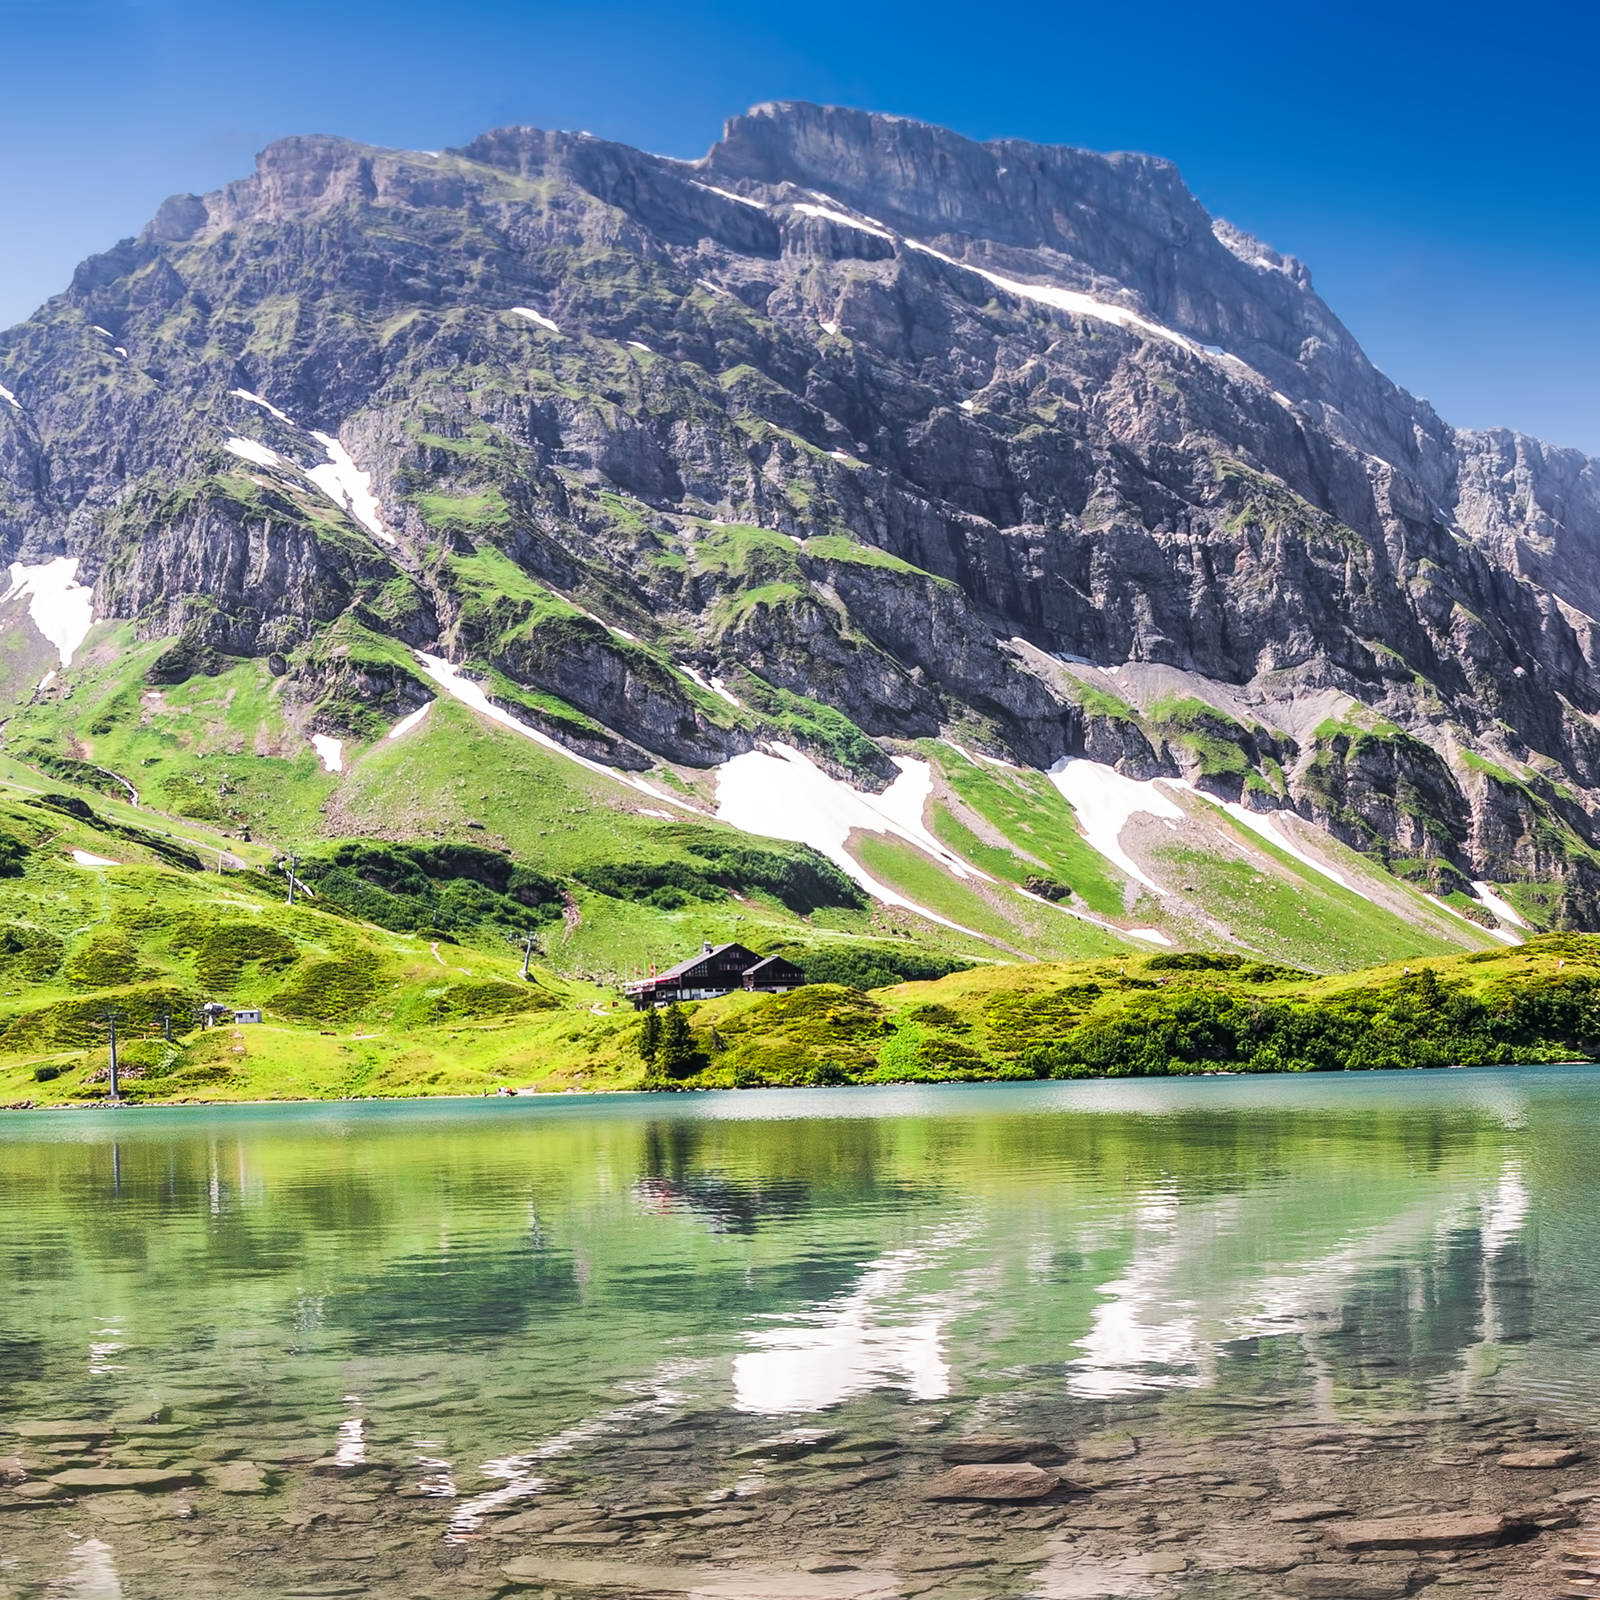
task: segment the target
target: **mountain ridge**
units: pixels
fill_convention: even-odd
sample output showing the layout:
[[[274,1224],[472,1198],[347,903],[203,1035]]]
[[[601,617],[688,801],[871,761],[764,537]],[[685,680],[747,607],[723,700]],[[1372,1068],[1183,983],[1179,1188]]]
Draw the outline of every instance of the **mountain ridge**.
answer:
[[[1600,926],[1599,474],[1594,460],[1506,431],[1457,431],[1374,369],[1296,263],[1207,214],[1167,161],[962,137],[906,119],[784,102],[737,116],[705,158],[682,163],[583,135],[505,128],[441,154],[384,151],[321,135],[275,142],[248,179],[165,202],[143,234],[80,266],[69,289],[0,341],[0,563],[68,556],[93,583],[95,616],[167,645],[144,675],[156,685],[258,661],[291,723],[330,739],[372,740],[439,692],[416,651],[464,665],[504,713],[619,773],[676,767],[682,783],[783,740],[870,790],[891,783],[919,741],[946,739],[1036,771],[1087,758],[1141,782],[1173,778],[1259,814],[1292,817],[1482,917],[1481,883],[1525,885],[1535,919]],[[29,656],[5,739],[59,730],[72,673],[40,689]]]

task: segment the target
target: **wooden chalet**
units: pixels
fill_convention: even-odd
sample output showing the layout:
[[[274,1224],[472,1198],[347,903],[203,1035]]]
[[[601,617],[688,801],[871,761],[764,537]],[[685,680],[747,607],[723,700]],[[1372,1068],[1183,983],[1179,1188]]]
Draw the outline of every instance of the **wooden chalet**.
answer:
[[[741,990],[782,993],[806,983],[800,968],[778,956],[763,958],[737,942],[714,946],[707,940],[700,953],[650,977],[626,984],[623,990],[638,1010],[677,1002],[712,998]]]

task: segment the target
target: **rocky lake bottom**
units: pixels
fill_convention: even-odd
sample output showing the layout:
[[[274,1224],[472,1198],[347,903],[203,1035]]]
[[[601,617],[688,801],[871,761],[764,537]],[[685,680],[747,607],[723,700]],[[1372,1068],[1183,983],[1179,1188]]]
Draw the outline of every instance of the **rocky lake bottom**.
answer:
[[[405,1436],[321,1437],[267,1419],[265,1399],[181,1394],[159,1422],[20,1421],[0,1468],[0,1596],[22,1597],[341,1596],[698,1596],[720,1600],[1053,1600],[1172,1595],[1386,1600],[1430,1590],[1441,1596],[1542,1597],[1593,1592],[1600,1546],[1586,1531],[1600,1498],[1600,1468],[1582,1431],[1506,1410],[1436,1409],[1330,1421],[1296,1405],[1246,1402],[1064,1407],[1039,1397],[1013,1407],[855,1405],[825,1426],[771,1430],[752,1418],[645,1411],[543,1455],[458,1480]]]

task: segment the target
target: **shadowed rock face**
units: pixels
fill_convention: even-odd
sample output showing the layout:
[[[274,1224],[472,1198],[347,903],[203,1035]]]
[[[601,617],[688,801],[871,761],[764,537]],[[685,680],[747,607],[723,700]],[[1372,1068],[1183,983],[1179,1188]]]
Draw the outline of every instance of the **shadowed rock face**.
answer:
[[[1000,141],[984,144],[905,119],[788,103],[737,116],[702,162],[679,163],[578,134],[504,128],[447,154],[381,151],[326,137],[282,140],[218,194],[169,199],[143,234],[83,264],[67,291],[0,340],[0,496],[0,561],[77,554],[104,613],[226,653],[282,653],[292,690],[314,699],[330,681],[320,631],[343,621],[506,674],[605,725],[593,738],[695,764],[724,759],[772,730],[759,711],[712,707],[670,664],[754,673],[776,691],[835,709],[873,737],[922,737],[944,728],[1037,765],[1086,751],[1135,773],[1180,772],[1264,808],[1287,804],[1441,888],[1467,877],[1559,879],[1569,920],[1592,920],[1600,894],[1593,839],[1600,771],[1600,473],[1594,460],[1504,431],[1462,433],[1376,371],[1295,262],[1206,213],[1166,161]],[[1083,685],[1107,667],[1174,669],[1205,703],[1248,708],[1245,720],[1193,737],[1130,689],[1123,705]],[[329,445],[332,438],[368,476],[388,543],[328,491]],[[553,627],[539,594],[614,626]]]

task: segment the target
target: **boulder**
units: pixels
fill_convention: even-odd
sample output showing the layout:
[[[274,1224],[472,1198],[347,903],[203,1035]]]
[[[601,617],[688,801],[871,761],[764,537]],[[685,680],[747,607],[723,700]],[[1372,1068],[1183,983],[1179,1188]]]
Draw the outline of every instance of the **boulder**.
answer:
[[[924,1498],[931,1500],[1006,1502],[1023,1502],[1041,1499],[1061,1486],[1063,1481],[1058,1474],[1029,1463],[1010,1464],[970,1464],[957,1466],[935,1478],[924,1491]]]

